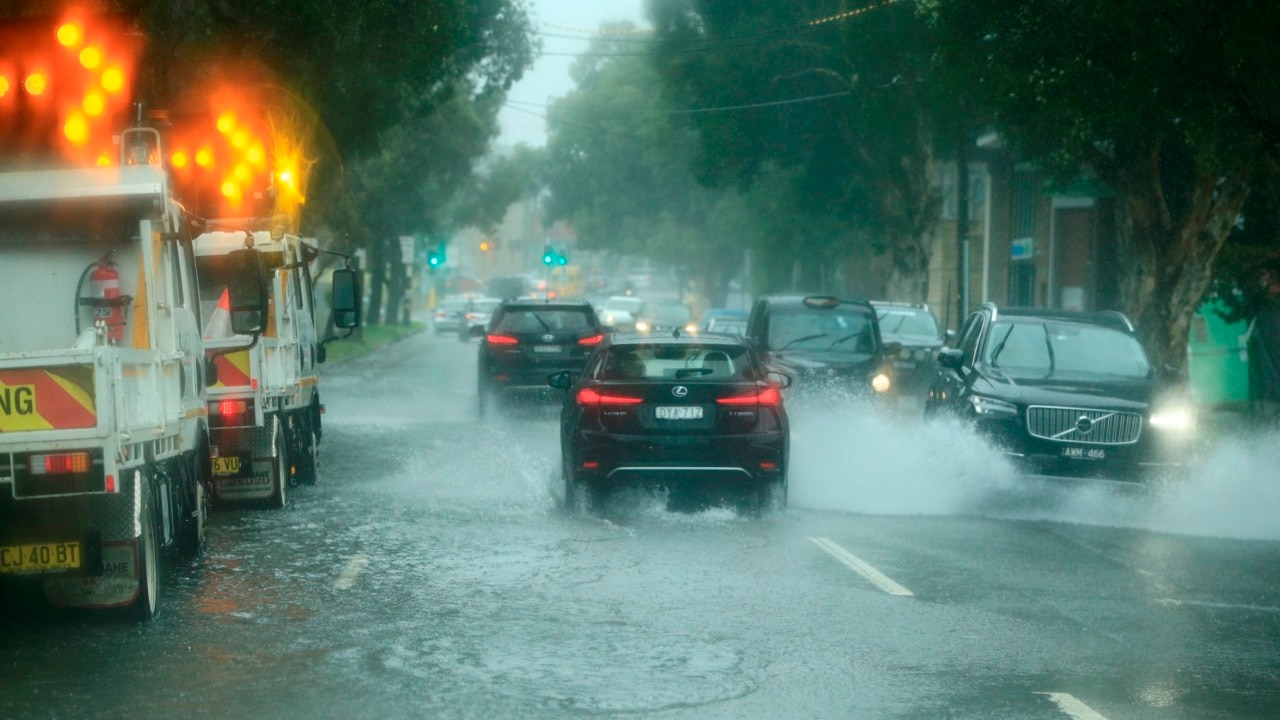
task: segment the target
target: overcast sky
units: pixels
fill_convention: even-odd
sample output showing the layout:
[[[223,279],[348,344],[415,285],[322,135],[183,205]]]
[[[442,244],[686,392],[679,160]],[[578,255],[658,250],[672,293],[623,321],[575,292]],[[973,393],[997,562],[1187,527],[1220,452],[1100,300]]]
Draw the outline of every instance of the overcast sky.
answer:
[[[647,26],[643,12],[644,0],[530,0],[531,11],[537,32],[561,35],[581,35],[565,28],[587,31],[595,30],[604,21],[630,20],[638,25]],[[573,57],[544,55],[535,61],[532,67],[509,93],[509,100],[546,104],[552,98],[566,95],[575,86],[568,73]],[[545,123],[542,118],[504,107],[499,116],[501,127],[500,144],[510,146],[519,143],[540,147],[546,143]],[[575,53],[587,50],[588,41],[545,36],[539,35],[545,53]],[[528,107],[529,112],[545,115],[545,108]]]

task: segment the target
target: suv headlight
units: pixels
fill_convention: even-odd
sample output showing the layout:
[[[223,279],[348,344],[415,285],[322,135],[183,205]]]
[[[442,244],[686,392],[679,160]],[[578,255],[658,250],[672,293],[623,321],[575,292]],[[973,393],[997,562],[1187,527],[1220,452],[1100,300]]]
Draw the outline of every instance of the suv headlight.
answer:
[[[1192,428],[1194,423],[1194,417],[1190,410],[1184,407],[1174,407],[1151,413],[1149,423],[1152,427],[1170,430],[1186,430]]]
[[[1017,415],[1017,408],[1014,404],[1001,400],[971,394],[968,399],[975,413],[980,416],[993,417],[1012,417]]]

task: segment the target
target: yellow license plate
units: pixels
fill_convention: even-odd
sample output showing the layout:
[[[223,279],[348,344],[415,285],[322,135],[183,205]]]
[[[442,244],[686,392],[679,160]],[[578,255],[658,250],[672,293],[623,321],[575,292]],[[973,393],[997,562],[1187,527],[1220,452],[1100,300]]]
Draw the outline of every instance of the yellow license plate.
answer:
[[[0,547],[0,574],[36,574],[58,572],[81,569],[82,558],[80,542],[67,542],[4,546]]]
[[[238,456],[230,456],[226,457],[218,457],[212,459],[212,472],[214,476],[232,476],[240,474],[241,470],[241,458]]]

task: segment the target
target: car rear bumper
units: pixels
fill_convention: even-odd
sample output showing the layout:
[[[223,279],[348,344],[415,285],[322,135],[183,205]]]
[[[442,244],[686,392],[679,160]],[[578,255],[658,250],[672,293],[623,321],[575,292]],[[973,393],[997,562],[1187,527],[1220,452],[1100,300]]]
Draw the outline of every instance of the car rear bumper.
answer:
[[[745,485],[784,479],[787,465],[787,446],[785,432],[774,432],[716,437],[632,435],[588,432],[575,435],[570,458],[566,458],[576,479],[597,486],[652,483],[656,484],[701,486],[714,484]]]

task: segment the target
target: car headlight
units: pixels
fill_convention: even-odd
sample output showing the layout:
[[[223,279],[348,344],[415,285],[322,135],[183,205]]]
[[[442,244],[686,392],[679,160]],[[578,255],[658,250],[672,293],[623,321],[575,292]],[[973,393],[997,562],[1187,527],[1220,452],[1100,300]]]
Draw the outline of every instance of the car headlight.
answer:
[[[635,323],[635,330],[641,333],[645,333],[649,331],[650,327],[648,323],[644,321],[639,321]]]
[[[892,383],[888,375],[880,373],[873,377],[871,384],[876,393],[886,393],[890,388]]]
[[[1194,419],[1190,409],[1178,407],[1180,408],[1169,408],[1151,414],[1149,423],[1152,427],[1171,430],[1186,430],[1193,426]]]
[[[1001,400],[975,395],[971,395],[968,399],[976,415],[991,417],[1011,417],[1017,415],[1017,408],[1014,404]]]
[[[684,329],[685,333],[689,335],[698,335],[698,328],[696,324],[689,323],[691,324],[686,325]]]
[[[610,313],[605,313],[603,320],[605,324],[615,324],[615,316]]]

